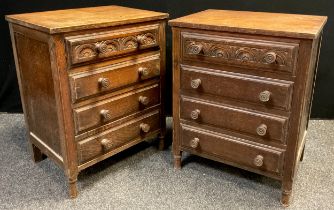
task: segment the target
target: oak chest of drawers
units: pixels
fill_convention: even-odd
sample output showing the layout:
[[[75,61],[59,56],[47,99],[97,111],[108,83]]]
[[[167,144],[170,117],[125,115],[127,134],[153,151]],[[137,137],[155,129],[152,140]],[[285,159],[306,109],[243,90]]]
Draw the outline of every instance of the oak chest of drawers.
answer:
[[[282,181],[282,204],[288,205],[296,170],[304,152],[305,140],[320,47],[322,29],[326,21],[326,17],[314,16],[214,10],[208,10],[176,19],[169,22],[172,27],[173,35],[173,112],[174,126],[173,142],[174,166],[180,169],[182,150],[277,179]]]
[[[165,131],[164,102],[165,54],[165,24],[168,14],[115,6],[102,7],[52,11],[26,14],[10,15],[6,17],[9,22],[18,78],[28,134],[34,161],[40,161],[46,156],[50,158],[63,168],[68,178],[71,197],[77,197],[77,189],[76,184],[78,173],[82,170],[98,162],[149,138],[159,135],[161,148]]]

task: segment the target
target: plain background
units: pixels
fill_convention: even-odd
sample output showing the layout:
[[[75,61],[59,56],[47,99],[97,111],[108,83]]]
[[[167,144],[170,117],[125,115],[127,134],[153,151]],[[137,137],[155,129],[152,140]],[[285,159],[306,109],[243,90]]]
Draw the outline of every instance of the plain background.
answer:
[[[59,0],[55,1],[49,0],[23,0],[19,1],[11,0],[1,0],[0,5],[0,38],[1,42],[0,49],[0,112],[22,112],[13,56],[11,46],[8,25],[5,19],[4,15],[10,14],[72,8],[108,5],[118,5],[169,13],[171,19],[208,9],[242,10],[287,13],[318,15],[328,16],[329,18],[324,31],[321,52],[311,117],[314,118],[330,118],[334,119],[334,68],[331,64],[334,58],[334,1],[332,0],[230,0],[148,0],[71,0],[73,1]],[[171,115],[172,105],[172,79],[171,56],[171,30],[167,26],[167,84],[166,88],[167,114]]]

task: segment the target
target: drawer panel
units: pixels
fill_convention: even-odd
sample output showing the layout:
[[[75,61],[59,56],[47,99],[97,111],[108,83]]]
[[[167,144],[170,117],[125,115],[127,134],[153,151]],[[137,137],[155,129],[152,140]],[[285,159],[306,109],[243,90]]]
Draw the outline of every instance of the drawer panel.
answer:
[[[111,151],[131,142],[135,141],[139,141],[144,139],[153,133],[159,131],[160,127],[159,111],[156,111],[136,119],[132,120],[129,122],[116,127],[110,129],[104,132],[97,136],[92,137],[79,142],[78,143],[78,159],[80,163],[84,163],[92,159],[106,154]]]
[[[124,55],[145,49],[150,48],[157,47],[159,44],[159,27],[158,23],[153,25],[136,27],[118,30],[113,30],[97,33],[93,33],[85,34],[81,35],[69,36],[65,38],[67,44],[68,56],[70,59],[71,64],[76,64],[91,61],[96,61],[107,58]]]
[[[223,36],[211,35],[195,33],[183,32],[182,35],[182,39],[183,59],[218,64],[240,66],[256,70],[265,70],[293,74],[296,64],[299,45],[295,43],[290,43],[271,41]]]
[[[73,102],[94,95],[112,91],[116,89],[155,77],[160,76],[160,55],[159,54],[143,58],[120,63],[100,68],[95,70],[95,71],[76,74],[70,76],[70,81],[72,93],[72,98]]]
[[[92,104],[75,109],[74,110],[74,117],[75,121],[76,133],[79,133],[83,131],[91,128],[96,127],[128,115],[145,109],[146,108],[154,106],[160,104],[160,88],[158,84],[150,86],[130,92]]]
[[[276,175],[280,175],[282,170],[282,165],[284,156],[284,152],[282,150],[274,149],[267,147],[263,147],[245,142],[240,139],[225,135],[185,125],[181,125],[181,139],[181,145],[191,151],[201,154],[215,156],[236,164],[257,170],[271,173]]]
[[[198,93],[211,94],[224,97],[235,100],[253,103],[271,108],[277,108],[285,110],[289,110],[290,108],[293,86],[293,82],[271,79],[260,77],[241,74],[209,69],[187,66],[181,66],[181,89],[195,91]]]
[[[193,121],[197,123],[205,124],[250,135],[268,141],[276,141],[279,143],[285,143],[286,129],[287,129],[288,119],[281,117],[260,113],[254,112],[250,110],[246,110],[221,104],[217,104],[209,102],[186,97],[181,97],[181,106],[180,115],[182,119]]]

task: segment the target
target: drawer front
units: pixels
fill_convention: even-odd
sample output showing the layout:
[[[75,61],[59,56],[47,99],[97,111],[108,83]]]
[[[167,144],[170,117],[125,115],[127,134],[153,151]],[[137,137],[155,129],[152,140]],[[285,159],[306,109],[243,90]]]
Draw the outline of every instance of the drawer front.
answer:
[[[287,124],[288,119],[282,117],[268,115],[266,114],[253,112],[249,110],[245,110],[227,106],[222,104],[214,104],[210,102],[202,101],[186,97],[182,97],[181,102],[181,112],[180,114],[182,119],[189,120],[198,123],[205,124],[249,135],[268,141],[276,141],[279,143],[285,143],[285,139]]]
[[[293,74],[296,63],[299,45],[294,43],[289,43],[250,39],[240,38],[192,33],[184,32],[182,34],[182,39],[183,59],[209,63],[239,66],[250,68],[258,68],[258,70],[265,70],[283,72]]]
[[[106,123],[110,123],[112,121],[140,111],[153,106],[160,104],[160,88],[158,84],[154,85],[130,92],[92,104],[82,107],[78,108],[74,110],[74,116],[75,122],[76,132],[79,133],[85,130],[95,127],[100,126]]]
[[[111,151],[134,141],[139,141],[144,139],[150,135],[150,134],[155,133],[160,130],[159,111],[156,111],[149,114],[133,120],[129,122],[113,128],[104,132],[97,136],[92,137],[88,139],[78,142],[78,158],[80,163],[83,163],[92,159],[100,156],[106,154]]]
[[[250,144],[236,138],[200,129],[195,127],[190,127],[185,125],[181,125],[182,128],[181,131],[182,132],[181,137],[182,138],[181,143],[182,147],[186,148],[191,151],[201,154],[214,156],[219,158],[223,158],[224,160],[261,171],[268,172],[277,175],[281,174],[281,168],[283,161],[284,155],[283,157],[284,151],[272,149],[268,147],[263,147]]]
[[[84,62],[93,61],[124,55],[145,49],[150,48],[157,47],[159,44],[159,27],[158,23],[153,25],[129,28],[120,30],[115,30],[97,33],[93,33],[81,35],[71,36],[65,38],[67,44],[68,54],[71,64],[76,64]]]
[[[293,82],[284,81],[265,78],[234,73],[202,68],[186,66],[181,66],[181,89],[194,91],[197,93],[212,94],[217,96],[221,96],[239,101],[243,101],[265,106],[269,108],[277,108],[285,110],[289,110],[290,108],[292,93]]]
[[[133,84],[137,82],[144,81],[151,78],[156,77],[160,75],[160,54],[152,56],[143,58],[137,60],[133,60],[97,69],[93,72],[86,72],[69,76],[70,80],[72,92],[72,98],[73,102],[83,98],[111,91],[124,86]]]

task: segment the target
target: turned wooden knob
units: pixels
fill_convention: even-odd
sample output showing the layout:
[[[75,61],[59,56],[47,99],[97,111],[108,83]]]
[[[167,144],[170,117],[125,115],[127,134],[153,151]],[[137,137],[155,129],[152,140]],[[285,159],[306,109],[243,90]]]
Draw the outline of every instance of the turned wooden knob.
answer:
[[[97,42],[99,43],[95,43],[95,49],[98,51],[96,52],[102,53],[106,52],[108,48],[106,43],[104,42]]]
[[[145,123],[141,123],[140,126],[141,131],[145,132],[145,133],[149,132],[150,128],[150,126],[149,125]]]
[[[139,35],[138,34],[137,39],[138,44],[144,45],[147,44],[148,38],[146,35],[142,34],[143,35]]]
[[[267,102],[271,99],[270,98],[271,93],[268,91],[266,90],[262,92],[259,94],[259,100],[262,102]]]
[[[150,104],[149,103],[149,98],[145,96],[139,96],[138,100],[141,104],[146,105]]]
[[[191,87],[195,89],[197,89],[201,84],[201,80],[199,79],[193,79],[195,80],[191,80]]]
[[[257,127],[256,131],[258,135],[263,136],[265,136],[267,132],[267,126],[265,124],[261,124],[261,125]]]
[[[188,46],[187,50],[188,54],[191,54],[196,55],[200,54],[203,49],[203,45],[201,44],[192,43]]]
[[[148,68],[144,67],[140,67],[138,70],[139,73],[143,76],[148,76],[149,75],[149,71]]]
[[[261,155],[257,155],[254,159],[253,163],[255,166],[260,167],[263,165],[263,161],[264,157]]]
[[[101,142],[100,142],[104,150],[108,150],[113,147],[113,144],[111,140],[109,139],[102,139]]]
[[[111,120],[112,117],[109,110],[106,110],[104,109],[100,111],[100,113],[102,117],[105,121],[107,121]]]
[[[264,61],[269,64],[272,64],[276,62],[277,54],[274,52],[269,52],[267,53],[266,53],[264,57]]]
[[[102,78],[104,77],[100,78],[99,77],[98,82],[100,86],[100,87],[104,88],[108,88],[110,86],[110,82],[108,78]]]
[[[194,149],[198,147],[199,145],[199,140],[200,142],[199,138],[195,138],[191,140],[190,143],[190,147],[194,148]]]
[[[200,110],[196,109],[197,110],[193,110],[190,115],[191,118],[195,120],[199,118],[200,112]]]

